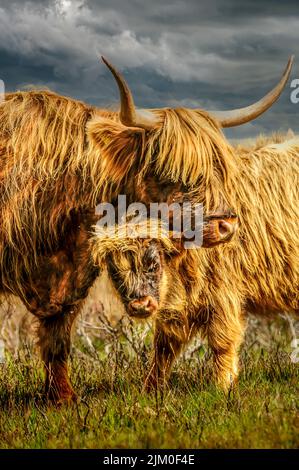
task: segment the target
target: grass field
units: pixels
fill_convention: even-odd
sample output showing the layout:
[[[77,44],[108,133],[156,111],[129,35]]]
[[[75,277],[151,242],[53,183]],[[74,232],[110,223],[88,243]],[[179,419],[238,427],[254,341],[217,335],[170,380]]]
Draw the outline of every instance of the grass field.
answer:
[[[119,328],[107,327],[102,338],[98,335],[89,351],[79,336],[76,341],[71,363],[71,375],[73,384],[82,400],[76,405],[56,410],[47,406],[43,401],[43,374],[41,365],[30,349],[26,348],[14,359],[7,357],[6,363],[0,366],[0,448],[186,448],[296,448],[299,444],[299,422],[298,403],[299,367],[289,359],[291,337],[287,322],[280,319],[276,322],[261,323],[254,320],[249,328],[245,345],[242,350],[242,371],[238,387],[227,396],[215,388],[210,379],[212,364],[210,354],[205,345],[194,344],[179,361],[174,369],[169,386],[163,393],[145,395],[142,391],[142,382],[146,369],[151,343],[151,332],[141,326],[130,325]]]

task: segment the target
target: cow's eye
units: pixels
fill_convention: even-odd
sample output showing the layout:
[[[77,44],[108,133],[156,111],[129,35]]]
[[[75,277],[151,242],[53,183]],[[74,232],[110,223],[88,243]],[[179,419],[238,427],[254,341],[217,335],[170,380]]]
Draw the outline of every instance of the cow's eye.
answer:
[[[158,263],[154,263],[152,264],[147,268],[147,272],[152,273],[157,272],[159,269],[159,265]]]

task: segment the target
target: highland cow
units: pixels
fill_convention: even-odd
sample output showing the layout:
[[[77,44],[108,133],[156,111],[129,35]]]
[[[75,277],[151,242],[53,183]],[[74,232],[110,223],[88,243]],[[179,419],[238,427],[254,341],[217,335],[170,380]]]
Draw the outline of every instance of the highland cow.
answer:
[[[49,397],[58,402],[76,398],[68,377],[67,360],[70,349],[71,328],[85,297],[99,272],[91,257],[91,227],[96,221],[95,206],[104,200],[116,204],[118,194],[126,194],[129,202],[167,202],[183,200],[196,191],[198,201],[203,203],[206,216],[218,215],[218,237],[221,242],[230,238],[234,230],[232,225],[218,214],[236,211],[234,206],[235,194],[243,191],[243,202],[253,196],[248,187],[242,183],[242,165],[247,160],[237,155],[221,133],[221,128],[243,124],[257,117],[268,109],[279,97],[288,79],[292,64],[290,60],[281,80],[273,90],[255,105],[233,111],[208,113],[202,110],[176,109],[136,110],[130,91],[122,76],[106,61],[117,82],[121,98],[120,112],[102,110],[48,91],[26,91],[6,94],[5,101],[0,104],[0,169],[1,175],[0,198],[0,289],[3,293],[17,295],[39,322],[38,336],[43,360],[46,367],[46,389]],[[264,246],[260,244],[254,248],[251,258],[256,264]],[[292,194],[289,189],[287,209],[291,219],[293,207]],[[229,288],[226,294],[228,308],[231,297]],[[254,223],[243,230],[257,230]],[[225,313],[232,319],[235,315],[234,311]],[[269,166],[278,164],[269,158]],[[292,164],[288,158],[287,169]]]
[[[121,235],[121,227],[113,236],[98,232],[94,239],[93,254],[96,263],[101,266],[107,263],[108,272],[129,316],[136,318],[155,318],[154,358],[146,382],[147,389],[165,382],[173,362],[184,346],[198,333],[207,338],[214,354],[216,379],[225,390],[238,378],[238,350],[244,334],[244,314],[249,312],[262,316],[285,311],[299,315],[299,157],[299,137],[274,143],[274,138],[260,147],[249,149],[238,148],[239,173],[235,190],[235,201],[240,223],[238,235],[226,246],[203,249],[178,251],[172,240],[162,232],[154,240],[144,235],[144,227],[139,228],[142,238],[126,238]],[[203,234],[209,239],[210,228],[207,224]]]

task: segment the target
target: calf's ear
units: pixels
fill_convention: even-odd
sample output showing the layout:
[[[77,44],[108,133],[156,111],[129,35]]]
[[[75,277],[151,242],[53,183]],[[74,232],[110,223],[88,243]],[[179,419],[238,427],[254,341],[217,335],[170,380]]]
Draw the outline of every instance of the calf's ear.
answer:
[[[126,127],[120,123],[109,119],[97,117],[91,120],[87,125],[87,135],[91,146],[93,146],[92,151],[96,152],[102,163],[103,182],[110,180],[117,184],[124,180],[126,176],[134,165],[137,170],[139,161],[142,156],[144,147],[144,131],[138,128],[130,128]]]

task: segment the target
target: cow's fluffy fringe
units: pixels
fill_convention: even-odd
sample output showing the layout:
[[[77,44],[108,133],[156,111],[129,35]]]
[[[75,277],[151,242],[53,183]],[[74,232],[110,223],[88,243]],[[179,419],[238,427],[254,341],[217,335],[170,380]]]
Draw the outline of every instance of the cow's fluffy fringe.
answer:
[[[101,185],[104,191],[104,197],[109,200],[113,195],[110,190],[123,190],[128,182],[128,178],[132,177],[131,169],[134,169],[133,175],[141,182],[146,173],[155,174],[162,180],[184,183],[191,192],[196,187],[198,202],[204,202],[207,213],[222,206],[224,199],[227,205],[233,206],[232,194],[237,171],[236,162],[232,155],[232,149],[226,140],[215,121],[204,111],[181,109],[163,109],[151,111],[157,115],[157,122],[162,123],[150,132],[146,133],[139,129],[129,129],[112,120],[102,119],[97,115],[88,123],[88,132],[91,140],[100,145],[103,160]]]

